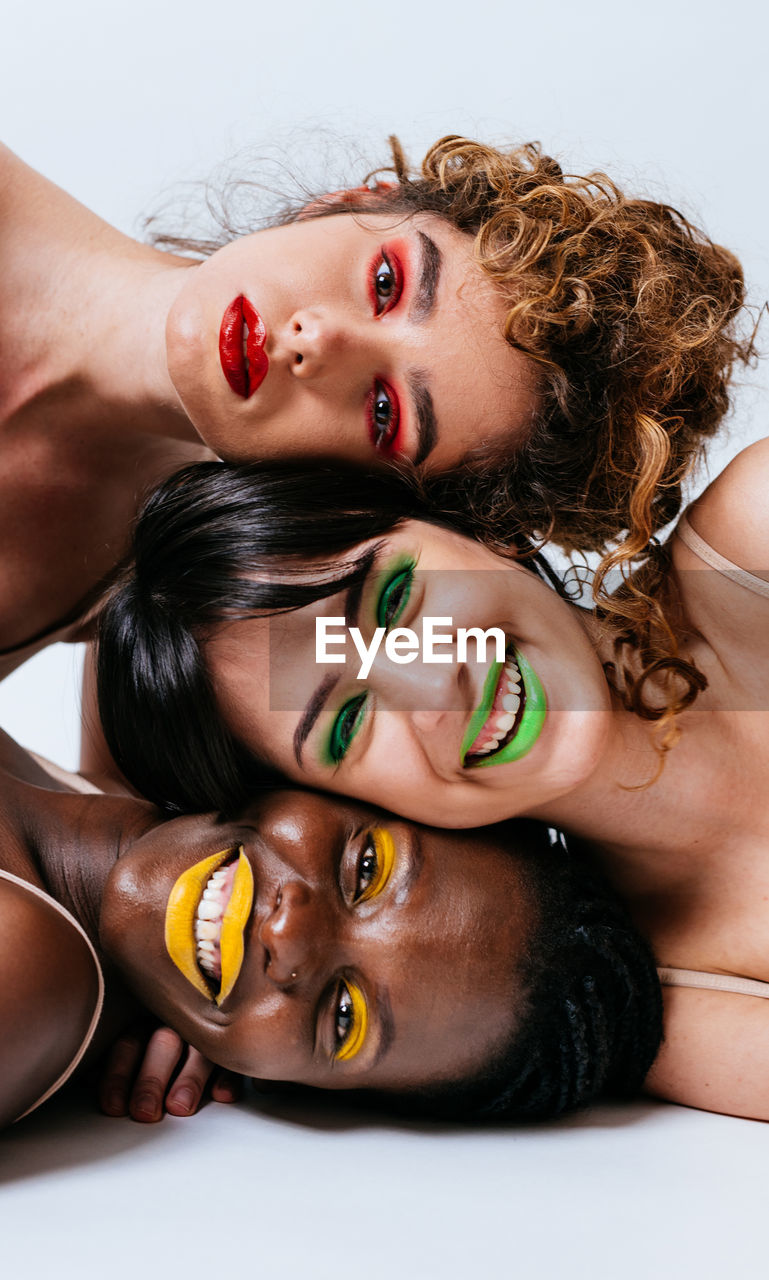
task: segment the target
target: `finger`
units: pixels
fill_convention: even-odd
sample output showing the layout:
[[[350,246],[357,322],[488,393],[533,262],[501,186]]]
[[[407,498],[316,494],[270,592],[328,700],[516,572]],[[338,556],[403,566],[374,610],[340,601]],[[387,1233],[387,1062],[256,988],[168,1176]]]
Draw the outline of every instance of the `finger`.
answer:
[[[138,1121],[148,1123],[159,1121],[162,1117],[165,1095],[184,1047],[181,1037],[168,1027],[160,1027],[153,1034],[147,1044],[143,1059],[138,1069],[129,1102],[129,1112],[132,1118]]]
[[[211,1088],[211,1096],[214,1101],[225,1103],[233,1102],[239,1100],[243,1091],[243,1076],[220,1068],[213,1077]]]
[[[123,1116],[127,1114],[129,1097],[136,1070],[144,1048],[145,1036],[129,1032],[120,1036],[109,1052],[98,1086],[98,1100],[102,1111],[111,1116]]]
[[[178,1116],[192,1115],[198,1108],[205,1088],[215,1068],[213,1064],[198,1051],[190,1046],[181,1068],[167,1096],[165,1106],[169,1113]]]

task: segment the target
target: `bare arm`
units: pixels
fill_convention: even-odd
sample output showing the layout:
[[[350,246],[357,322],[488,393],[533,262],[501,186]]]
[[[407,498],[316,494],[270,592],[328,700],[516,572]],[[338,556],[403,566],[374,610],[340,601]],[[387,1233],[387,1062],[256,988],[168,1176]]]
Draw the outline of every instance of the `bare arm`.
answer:
[[[693,506],[690,515],[690,522],[697,533],[725,558],[759,576],[769,580],[769,438],[765,438],[742,450],[729,464]]]
[[[646,1091],[662,1099],[714,1112],[761,1120],[769,1120],[769,999],[715,991],[673,987],[664,989],[665,1019],[665,1042],[646,1080]]]
[[[82,1044],[98,999],[98,981],[93,958],[80,933],[48,904],[12,882],[0,879],[0,963],[4,977],[0,989],[0,1125],[9,1123],[37,1101],[67,1068]]]
[[[87,651],[84,666],[81,705],[81,738],[79,771],[87,779],[104,790],[112,794],[136,795],[119,770],[108,749],[102,729],[97,707],[95,664],[95,645],[90,645]]]

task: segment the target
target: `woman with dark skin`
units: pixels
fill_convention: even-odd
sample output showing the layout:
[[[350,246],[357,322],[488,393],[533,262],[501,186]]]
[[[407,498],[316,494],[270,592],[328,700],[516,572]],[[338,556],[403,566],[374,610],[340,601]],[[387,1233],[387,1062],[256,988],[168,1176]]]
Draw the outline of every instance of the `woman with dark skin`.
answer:
[[[418,176],[410,175],[396,147],[394,183],[328,197],[289,214],[289,223],[249,236],[223,232],[224,247],[175,242],[176,249],[211,255],[203,262],[136,242],[120,234],[5,150],[0,151],[0,677],[49,641],[85,637],[101,585],[126,548],[128,528],[145,491],[183,463],[217,454],[233,460],[318,455],[363,464],[397,458],[439,488],[442,505],[473,513],[476,529],[507,544],[523,530],[557,538],[570,547],[605,549],[606,539],[630,529],[624,556],[642,551],[651,533],[677,511],[681,479],[726,410],[730,367],[748,352],[733,331],[744,293],[739,263],[664,205],[626,198],[604,178],[565,180],[555,163],[531,147],[506,152],[451,138],[433,147]]]
[[[769,608],[767,488],[769,481],[769,440],[742,451],[688,512],[655,567],[667,593],[660,599],[674,623],[675,658],[659,658],[654,633],[628,634],[616,645],[598,617],[557,594],[522,561],[506,560],[420,513],[413,493],[393,482],[356,477],[345,495],[343,478],[255,468],[225,476],[220,469],[191,469],[155,496],[137,530],[135,561],[105,609],[100,659],[106,692],[102,719],[117,760],[136,785],[156,786],[155,799],[185,807],[191,797],[232,805],[239,792],[277,774],[386,805],[413,819],[453,826],[524,816],[552,823],[591,845],[671,976],[666,998],[666,1043],[649,1080],[661,1096],[718,1111],[769,1119],[766,1083],[769,976],[766,954],[769,724]],[[430,618],[440,624],[442,660],[421,660],[420,639]],[[341,646],[318,655],[319,622],[343,636]],[[501,657],[479,642],[479,632],[499,635]],[[177,563],[188,559],[195,571],[180,576]],[[362,671],[362,650],[374,656]]]
[[[631,1094],[639,1088],[660,1041],[660,996],[651,955],[610,896],[533,824],[491,832],[448,834],[402,822],[374,809],[297,791],[265,792],[231,820],[213,815],[170,820],[140,800],[79,791],[80,780],[45,768],[4,734],[0,739],[0,805],[5,829],[0,874],[4,980],[1,993],[0,1123],[10,1123],[56,1091],[81,1055],[97,1053],[144,1005],[219,1064],[260,1079],[376,1096],[399,1108],[468,1117],[554,1116],[608,1092]]]

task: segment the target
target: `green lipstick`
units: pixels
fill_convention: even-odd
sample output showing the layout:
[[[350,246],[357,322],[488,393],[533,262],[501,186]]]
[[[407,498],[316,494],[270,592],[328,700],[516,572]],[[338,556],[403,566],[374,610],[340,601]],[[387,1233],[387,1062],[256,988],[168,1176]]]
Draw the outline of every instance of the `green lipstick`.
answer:
[[[467,764],[466,760],[471,747],[478,737],[491,712],[501,676],[503,664],[498,662],[493,663],[485,680],[481,701],[471,717],[461,745],[461,762],[463,767],[473,768],[486,767],[514,762],[528,753],[537,741],[545,722],[547,710],[546,696],[540,680],[527,660],[517,649],[512,653],[522,678],[524,699],[523,711],[514,734],[504,745]]]

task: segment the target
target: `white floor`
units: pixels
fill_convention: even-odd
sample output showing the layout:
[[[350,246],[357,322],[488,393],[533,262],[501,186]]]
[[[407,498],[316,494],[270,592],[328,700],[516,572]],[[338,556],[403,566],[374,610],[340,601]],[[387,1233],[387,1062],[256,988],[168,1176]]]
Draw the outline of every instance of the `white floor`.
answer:
[[[94,1116],[78,1099],[57,1103],[8,1134],[0,1146],[0,1221],[3,1225],[3,1272],[7,1277],[129,1280],[224,1274],[296,1280],[337,1280],[341,1273],[381,1280],[448,1280],[452,1277],[519,1277],[523,1280],[662,1280],[686,1274],[702,1280],[759,1280],[767,1275],[765,1236],[767,1131],[764,1125],[654,1104],[602,1109],[568,1123],[517,1131],[440,1130],[332,1112],[307,1113],[278,1100],[209,1107],[196,1118],[146,1126]]]

